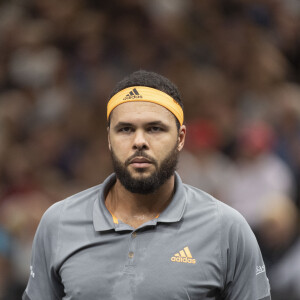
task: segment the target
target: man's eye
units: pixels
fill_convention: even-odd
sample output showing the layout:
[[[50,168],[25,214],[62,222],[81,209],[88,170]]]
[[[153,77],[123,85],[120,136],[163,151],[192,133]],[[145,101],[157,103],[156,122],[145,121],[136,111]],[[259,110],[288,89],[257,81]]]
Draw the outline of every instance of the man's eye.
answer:
[[[154,126],[152,127],[151,128],[150,126],[149,131],[154,133],[162,131],[162,128],[161,127]]]
[[[121,132],[128,133],[132,131],[133,130],[129,127],[123,127],[122,129],[121,127],[119,131]]]

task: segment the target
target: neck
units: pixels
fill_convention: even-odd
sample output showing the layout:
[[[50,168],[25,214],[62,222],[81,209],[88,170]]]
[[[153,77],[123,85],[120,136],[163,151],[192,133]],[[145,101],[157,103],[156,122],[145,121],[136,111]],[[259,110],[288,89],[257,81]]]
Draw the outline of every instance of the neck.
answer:
[[[125,189],[118,179],[115,184],[110,190],[107,195],[105,203],[109,211],[118,219],[134,228],[136,228],[159,215],[168,205],[172,199],[174,189],[175,181],[174,175],[173,175],[157,190],[153,193],[144,195],[145,194],[140,194],[132,193]]]

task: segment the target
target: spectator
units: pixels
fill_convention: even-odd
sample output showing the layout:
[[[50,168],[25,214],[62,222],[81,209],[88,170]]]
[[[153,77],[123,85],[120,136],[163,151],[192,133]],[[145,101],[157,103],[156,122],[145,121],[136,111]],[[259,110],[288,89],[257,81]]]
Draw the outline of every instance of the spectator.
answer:
[[[236,152],[236,165],[233,172],[229,173],[226,182],[226,189],[223,200],[235,208],[243,214],[251,226],[255,228],[260,224],[262,211],[268,198],[274,195],[283,195],[287,197],[292,197],[294,192],[293,176],[287,165],[279,158],[271,152],[273,142],[274,134],[271,128],[267,124],[261,123],[255,123],[247,125],[239,131],[237,139]]]

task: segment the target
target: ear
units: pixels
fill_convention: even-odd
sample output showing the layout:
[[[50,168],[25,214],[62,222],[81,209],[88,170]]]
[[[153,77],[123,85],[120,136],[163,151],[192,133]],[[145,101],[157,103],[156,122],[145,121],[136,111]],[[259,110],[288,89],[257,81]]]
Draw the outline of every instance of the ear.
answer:
[[[181,151],[184,145],[186,133],[186,126],[184,125],[182,125],[179,130],[178,139],[178,151]]]
[[[107,131],[108,141],[108,145],[110,152],[111,150],[111,144],[109,132],[110,131],[110,127],[107,127]]]

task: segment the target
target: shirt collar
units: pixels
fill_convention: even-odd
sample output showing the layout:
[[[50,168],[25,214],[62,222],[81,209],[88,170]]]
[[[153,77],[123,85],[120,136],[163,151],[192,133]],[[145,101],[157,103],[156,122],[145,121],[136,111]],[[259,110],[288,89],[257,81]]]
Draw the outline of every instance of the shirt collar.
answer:
[[[180,221],[182,217],[185,210],[186,202],[186,196],[184,186],[180,177],[178,173],[176,171],[175,173],[175,192],[173,196],[172,200],[165,210],[160,214],[157,220],[157,222],[164,222],[169,223],[176,222]]]
[[[105,202],[105,197],[111,187],[115,182],[116,178],[115,174],[111,174],[110,176],[106,178],[104,182],[102,183],[101,188],[99,192],[99,194],[94,203],[93,214],[93,221],[94,227],[96,231],[104,231],[114,229],[115,227],[112,216],[106,207]]]
[[[117,231],[122,230],[128,230],[131,228],[127,225],[122,223],[116,224],[113,222],[113,218],[111,214],[108,210],[105,205],[105,197],[109,190],[116,180],[116,174],[112,174],[106,178],[104,182],[102,183],[99,195],[94,203],[93,214],[93,221],[94,227],[96,231],[105,231],[113,229]],[[175,171],[175,192],[173,196],[172,200],[165,210],[160,214],[158,218],[149,222],[153,225],[156,225],[157,222],[162,222],[169,223],[176,222],[180,221],[183,215],[185,209],[186,203],[186,195],[184,190],[184,186],[179,175]]]

